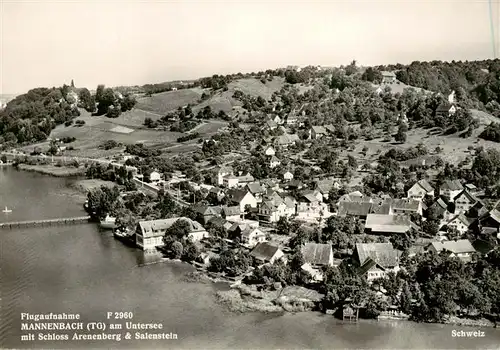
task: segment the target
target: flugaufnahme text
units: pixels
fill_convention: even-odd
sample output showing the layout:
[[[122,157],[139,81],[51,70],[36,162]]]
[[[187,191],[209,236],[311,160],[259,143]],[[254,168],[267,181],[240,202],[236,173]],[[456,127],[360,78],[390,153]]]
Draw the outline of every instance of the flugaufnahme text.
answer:
[[[38,322],[38,321],[59,320],[80,320],[80,314],[55,313],[41,314],[21,313],[21,320],[28,320]]]

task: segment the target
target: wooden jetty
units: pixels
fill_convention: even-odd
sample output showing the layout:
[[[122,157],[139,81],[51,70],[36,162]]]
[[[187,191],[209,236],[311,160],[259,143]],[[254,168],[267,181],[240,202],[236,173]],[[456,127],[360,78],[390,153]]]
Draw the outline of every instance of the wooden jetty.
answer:
[[[10,222],[0,223],[0,229],[12,229],[16,228],[37,227],[43,227],[48,226],[59,225],[76,224],[89,222],[91,218],[90,216],[83,216],[79,217],[60,218],[50,219],[36,220],[24,221]]]

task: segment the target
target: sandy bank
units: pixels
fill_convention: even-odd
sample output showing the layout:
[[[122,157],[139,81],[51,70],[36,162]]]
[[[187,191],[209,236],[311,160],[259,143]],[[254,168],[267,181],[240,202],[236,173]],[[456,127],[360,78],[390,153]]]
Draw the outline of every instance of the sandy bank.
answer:
[[[19,164],[18,169],[26,171],[35,172],[47,175],[58,177],[63,177],[80,176],[85,174],[85,168],[81,167],[80,168],[68,167],[59,167],[52,165],[37,165]]]

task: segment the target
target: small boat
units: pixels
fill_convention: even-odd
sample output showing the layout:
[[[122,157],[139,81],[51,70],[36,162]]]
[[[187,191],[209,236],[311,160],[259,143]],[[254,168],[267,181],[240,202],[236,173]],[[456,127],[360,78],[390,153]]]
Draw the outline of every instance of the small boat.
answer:
[[[100,227],[104,229],[115,229],[116,227],[116,218],[108,215],[102,220],[100,220]]]
[[[113,233],[114,238],[126,244],[131,246],[135,246],[135,240],[134,233],[128,230],[115,229]]]
[[[12,210],[7,208],[7,206],[5,206],[5,209],[1,212],[6,213],[11,213],[12,211]]]

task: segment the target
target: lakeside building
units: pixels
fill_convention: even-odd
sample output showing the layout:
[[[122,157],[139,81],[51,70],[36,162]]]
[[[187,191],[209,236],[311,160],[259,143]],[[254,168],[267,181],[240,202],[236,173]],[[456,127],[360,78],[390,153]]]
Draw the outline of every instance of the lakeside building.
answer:
[[[161,219],[157,220],[141,221],[137,224],[136,233],[136,245],[143,250],[153,250],[158,246],[163,245],[163,238],[170,227],[179,220],[182,220],[187,222],[189,229],[188,238],[194,241],[198,241],[209,236],[209,234],[201,224],[186,217],[175,217],[177,218]]]

